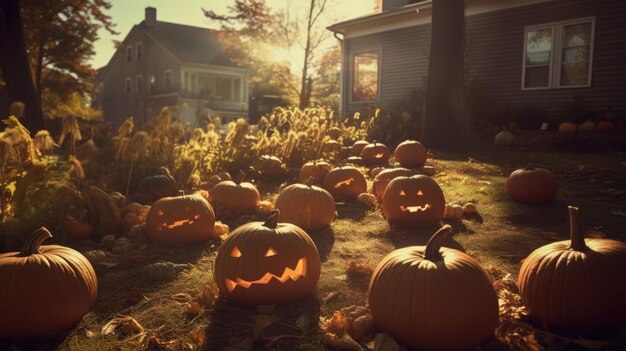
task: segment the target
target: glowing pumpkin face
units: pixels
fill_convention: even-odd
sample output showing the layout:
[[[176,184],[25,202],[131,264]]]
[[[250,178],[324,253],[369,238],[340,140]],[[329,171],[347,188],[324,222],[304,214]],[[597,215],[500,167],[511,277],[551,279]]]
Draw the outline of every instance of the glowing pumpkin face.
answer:
[[[278,211],[274,210],[269,219],[265,223],[254,222],[243,225],[233,231],[222,244],[215,262],[214,279],[222,295],[232,303],[240,305],[260,305],[285,303],[299,299],[311,293],[319,280],[320,270],[320,258],[316,246],[306,232],[294,225],[286,223],[277,223]]]
[[[192,195],[184,195],[173,197],[166,197],[155,202],[148,213],[146,221],[146,231],[149,238],[158,243],[165,246],[171,246],[201,242],[213,237],[212,235],[215,219],[214,212],[208,201],[200,195],[194,194]]]
[[[386,145],[375,142],[364,147],[361,152],[361,156],[366,166],[384,165],[388,163],[390,152]]]
[[[445,208],[445,199],[442,190],[434,180],[426,176],[420,175],[410,177],[398,177],[392,180],[387,186],[383,195],[382,206],[384,214],[388,221],[394,223],[409,227],[428,227],[436,225],[442,219]]]
[[[333,197],[337,201],[354,200],[361,193],[366,192],[367,188],[367,184],[364,176],[357,168],[349,166],[343,167],[335,168],[328,172],[324,177],[323,186]]]

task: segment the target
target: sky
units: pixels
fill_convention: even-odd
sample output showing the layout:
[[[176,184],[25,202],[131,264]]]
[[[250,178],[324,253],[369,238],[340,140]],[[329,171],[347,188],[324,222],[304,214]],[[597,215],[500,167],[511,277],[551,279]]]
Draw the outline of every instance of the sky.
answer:
[[[107,64],[115,51],[113,40],[123,40],[133,26],[143,20],[145,7],[151,6],[157,8],[157,19],[161,21],[185,24],[194,26],[215,28],[219,26],[205,18],[201,9],[213,10],[217,13],[225,13],[234,0],[110,0],[112,7],[108,12],[116,26],[115,30],[120,34],[113,36],[101,28],[99,38],[94,47],[96,53],[92,58],[91,63],[95,68],[99,68]],[[352,18],[374,12],[375,0],[328,0],[330,5],[320,23],[325,27],[339,21]],[[299,11],[307,8],[309,2],[305,0],[265,0],[271,8],[284,9],[290,2],[292,7]],[[292,61],[292,69],[297,69],[300,60],[299,49],[295,48],[289,52],[283,51],[279,53],[277,59],[284,61]],[[331,35],[326,47],[330,46],[335,40]]]

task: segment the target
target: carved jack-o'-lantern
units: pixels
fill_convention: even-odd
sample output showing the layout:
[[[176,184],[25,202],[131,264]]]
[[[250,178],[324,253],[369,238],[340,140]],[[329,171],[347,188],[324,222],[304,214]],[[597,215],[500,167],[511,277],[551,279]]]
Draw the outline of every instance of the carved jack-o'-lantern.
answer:
[[[171,246],[201,242],[213,237],[213,230],[215,219],[213,209],[207,200],[198,194],[162,198],[153,204],[148,213],[146,221],[146,228],[147,236],[152,240],[162,245]]]
[[[431,178],[423,175],[417,175],[412,177],[398,177],[390,181],[386,188],[383,196],[382,205],[383,212],[385,216],[390,223],[395,223],[409,227],[429,227],[434,226],[439,223],[443,216],[445,208],[445,199],[442,191],[438,184]]]
[[[324,178],[323,185],[324,188],[333,195],[335,201],[355,200],[357,196],[367,190],[367,184],[364,176],[356,167],[346,166],[335,168],[328,172]]]
[[[233,303],[240,305],[261,305],[285,303],[299,299],[311,293],[319,280],[320,272],[320,258],[316,246],[307,233],[295,225],[287,223],[277,223],[279,211],[275,209],[266,222],[253,222],[242,225],[233,231],[222,244],[215,261],[214,272],[214,279],[220,291],[220,294]]]
[[[383,165],[387,164],[390,156],[390,152],[386,145],[379,143],[374,142],[364,147],[361,152],[361,157],[365,165],[368,166]]]

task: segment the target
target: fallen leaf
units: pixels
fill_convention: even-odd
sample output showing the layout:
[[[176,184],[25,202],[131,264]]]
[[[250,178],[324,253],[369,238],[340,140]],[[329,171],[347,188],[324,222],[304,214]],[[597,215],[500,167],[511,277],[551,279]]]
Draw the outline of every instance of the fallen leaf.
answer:
[[[206,337],[204,331],[200,330],[196,331],[194,331],[187,334],[187,335],[195,344],[195,345],[200,347],[205,345],[206,343]]]
[[[156,336],[151,336],[147,341],[147,346],[149,350],[165,350],[169,349],[169,346],[174,344],[177,341],[173,340],[165,340],[160,338]]]
[[[339,292],[337,291],[333,291],[331,292],[330,292],[325,296],[321,299],[323,305],[324,304],[325,304],[331,300],[338,296]]]
[[[144,332],[144,328],[133,318],[129,316],[123,315],[118,315],[104,325],[101,332],[104,335],[108,335],[116,333],[127,335],[130,334],[138,334]]]

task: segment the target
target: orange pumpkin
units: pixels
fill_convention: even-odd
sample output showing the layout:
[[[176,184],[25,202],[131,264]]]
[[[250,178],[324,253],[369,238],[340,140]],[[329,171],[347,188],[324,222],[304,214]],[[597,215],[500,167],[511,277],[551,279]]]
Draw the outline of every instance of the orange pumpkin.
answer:
[[[379,143],[375,142],[365,146],[362,150],[361,157],[365,165],[368,166],[384,165],[388,164],[390,152],[386,145]]]
[[[528,168],[524,169],[519,169],[512,172],[507,180],[506,186],[508,194],[514,201],[523,203],[536,204],[540,204],[552,201],[556,195],[558,189],[556,178],[552,172],[543,168]]]
[[[319,187],[313,185],[313,176],[303,184],[295,184],[285,187],[280,193],[276,201],[276,207],[280,212],[279,218],[280,222],[291,223],[303,229],[308,232],[316,231],[327,227],[334,221],[336,208],[334,199],[329,192]]]
[[[299,172],[299,178],[301,183],[306,182],[310,177],[314,177],[314,182],[320,184],[322,183],[324,177],[332,167],[329,163],[319,160],[321,161],[313,161],[305,163],[301,168]]]
[[[560,124],[558,129],[559,133],[571,133],[576,131],[577,129],[577,127],[575,123],[569,122],[564,122]]]
[[[252,183],[244,182],[245,176],[242,171],[239,177],[238,181],[236,182],[230,180],[222,181],[215,185],[210,192],[210,198],[212,203],[216,206],[222,206],[234,214],[254,213],[257,204],[260,200],[260,194],[257,189]]]
[[[443,217],[445,209],[445,200],[444,195],[440,187],[432,178],[422,175],[417,175],[410,177],[397,177],[391,180],[384,191],[382,203],[383,212],[388,221],[393,224],[398,224],[409,227],[421,228],[422,227],[431,227],[437,225]]]
[[[83,219],[87,211],[83,211],[83,214],[78,218],[73,217],[68,215],[65,222],[65,228],[68,235],[74,239],[80,240],[89,238],[93,233],[94,229],[92,225],[88,222]]]
[[[411,171],[405,168],[391,168],[382,170],[378,173],[376,175],[373,181],[372,190],[373,193],[376,197],[378,202],[382,201],[385,189],[391,180],[395,178],[400,176],[407,177],[411,175]]]
[[[28,237],[21,252],[0,253],[0,340],[15,340],[51,337],[69,328],[81,320],[84,315],[92,309],[97,297],[97,280],[95,272],[87,259],[78,252],[70,248],[54,245],[41,245],[45,241],[53,236],[47,229],[42,227]]]
[[[559,330],[581,333],[597,332],[615,328],[623,328],[626,324],[626,265],[626,244],[611,239],[585,239],[580,228],[578,208],[569,206],[570,224],[570,239],[546,245],[535,250],[523,261],[518,280],[519,291],[522,301],[532,315],[544,325]]]
[[[307,233],[297,226],[287,223],[278,223],[279,210],[274,210],[266,222],[253,222],[240,226],[231,233],[222,244],[216,258],[214,268],[214,280],[217,285],[221,295],[231,302],[238,305],[265,305],[287,303],[301,298],[311,293],[317,284],[320,274],[320,256],[314,243]]]
[[[363,148],[369,144],[369,142],[365,140],[359,140],[355,142],[354,143],[350,149],[350,156],[360,156],[363,149]]]
[[[596,129],[600,132],[609,132],[615,130],[615,126],[612,122],[608,121],[603,121],[599,123],[598,124]]]
[[[355,200],[358,195],[367,191],[367,184],[364,176],[357,168],[349,166],[335,168],[329,171],[324,178],[323,186],[333,197],[337,201]]]
[[[410,168],[419,167],[423,166],[427,159],[427,151],[421,143],[417,141],[413,140],[406,140],[398,145],[394,151],[394,155],[396,162],[399,162],[402,167]]]
[[[395,338],[404,345],[421,350],[459,350],[472,349],[491,337],[498,323],[498,299],[490,278],[475,259],[460,251],[442,246],[451,231],[451,226],[445,225],[431,237],[426,246],[414,246],[402,248],[392,252],[379,263],[372,276],[369,287],[368,300],[373,319],[377,328]]]
[[[205,241],[211,238],[218,238],[212,234],[215,221],[215,216],[212,208],[208,201],[199,194],[185,195],[181,195],[174,197],[166,197],[159,200],[153,204],[148,213],[146,221],[146,234],[152,240],[164,246],[173,246],[185,244],[191,244]]]

